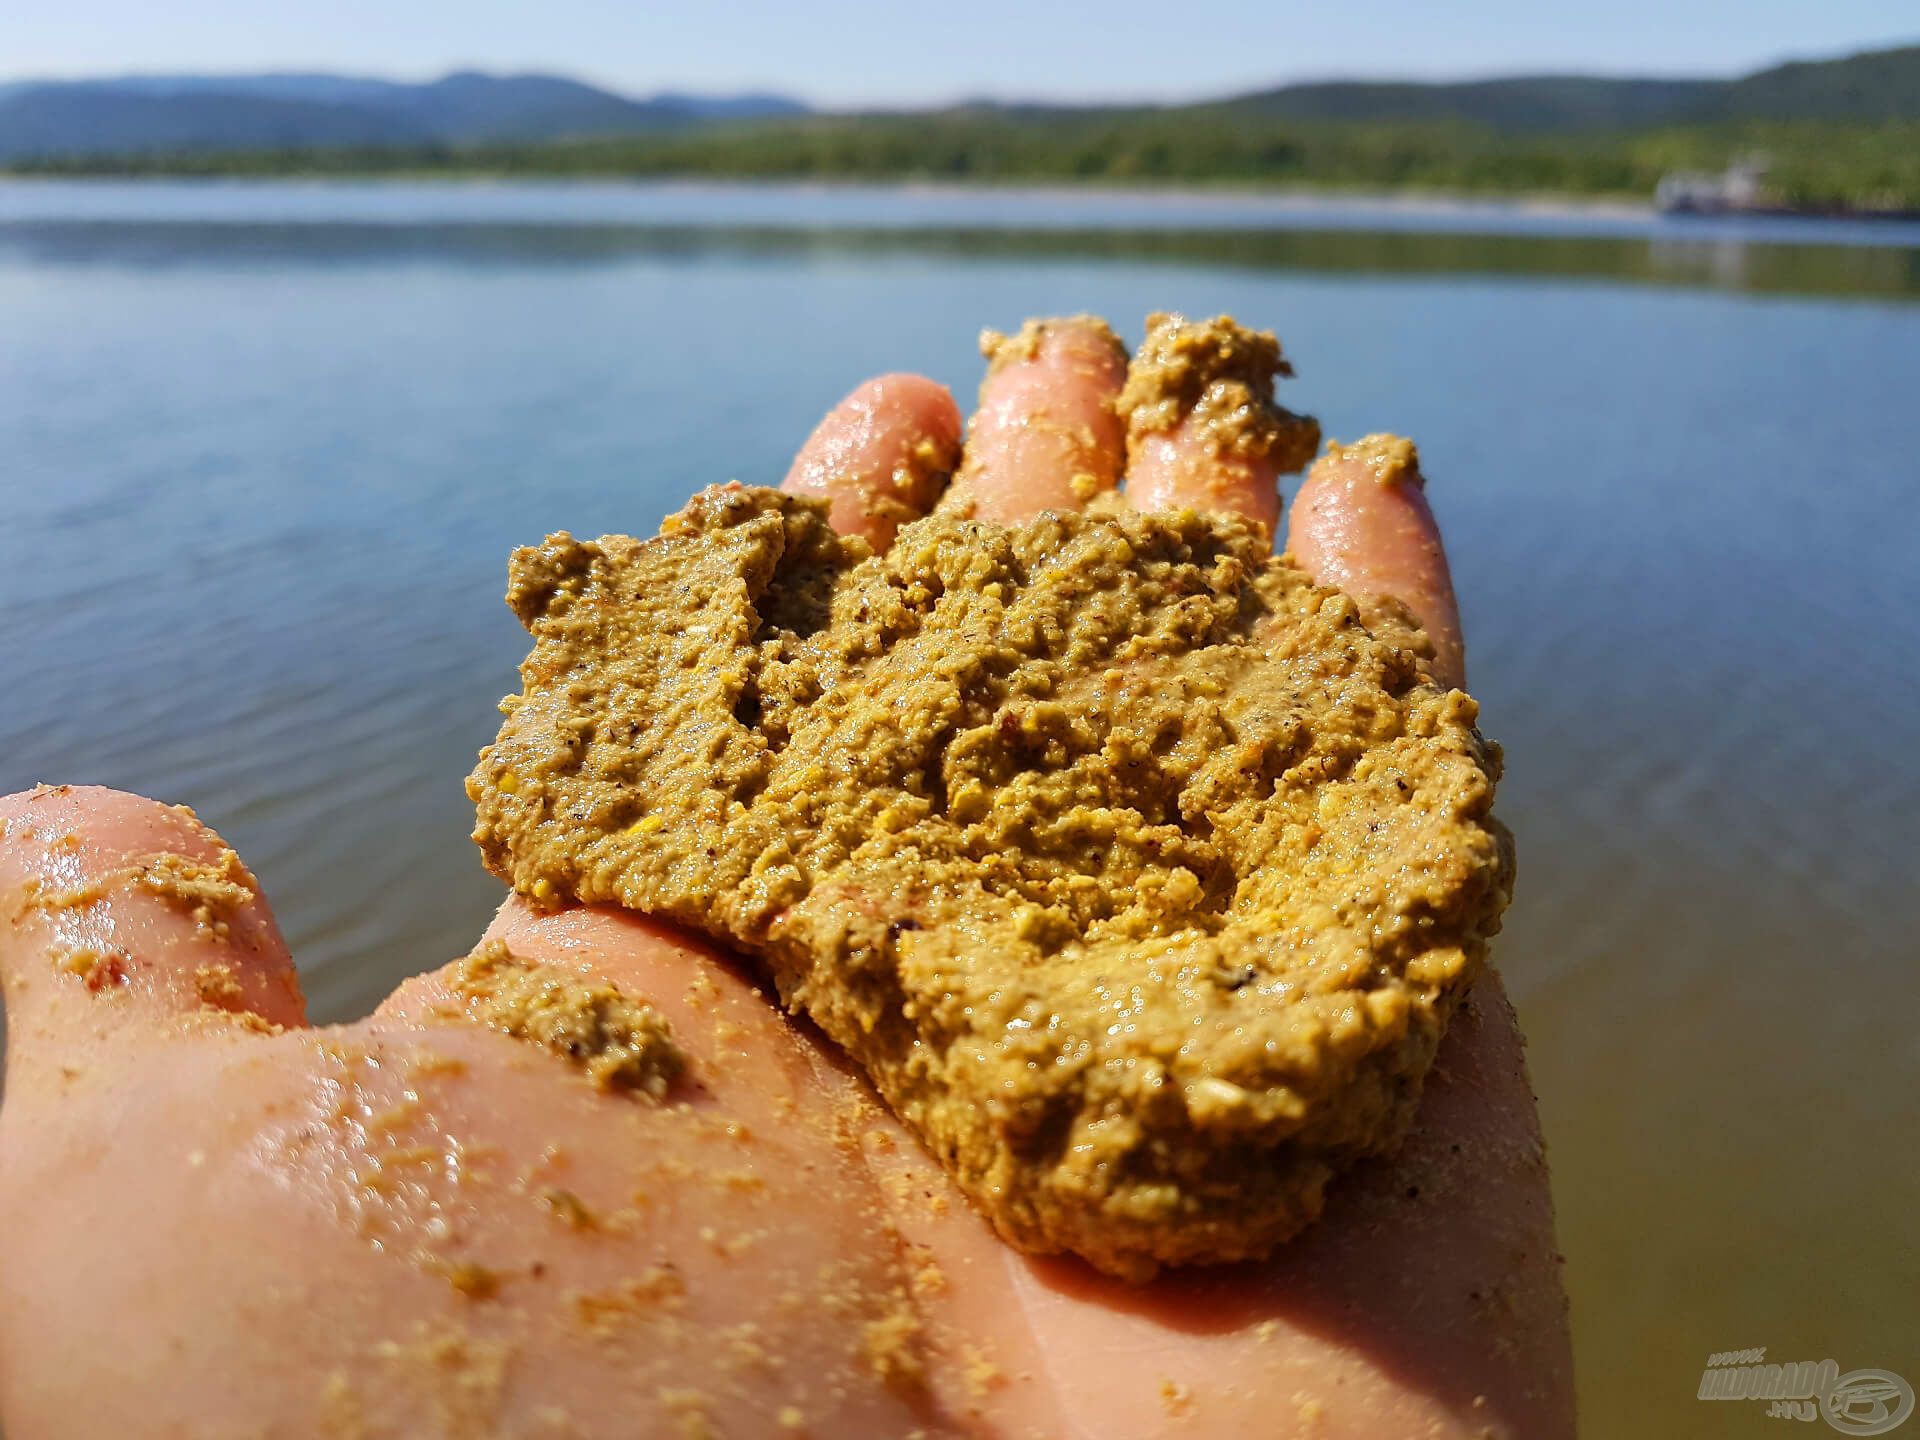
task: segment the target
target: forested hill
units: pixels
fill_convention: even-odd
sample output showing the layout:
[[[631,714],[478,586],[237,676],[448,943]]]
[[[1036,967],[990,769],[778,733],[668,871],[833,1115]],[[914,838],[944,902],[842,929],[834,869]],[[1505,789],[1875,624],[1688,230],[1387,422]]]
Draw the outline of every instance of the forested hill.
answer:
[[[1746,121],[1840,121],[1862,123],[1920,119],[1920,44],[1824,61],[1787,63],[1735,80],[1604,78],[1573,76],[1519,77],[1450,84],[1379,83],[1356,80],[1297,85],[1239,97],[1205,109],[1305,122],[1454,121],[1505,132],[1571,132]]]

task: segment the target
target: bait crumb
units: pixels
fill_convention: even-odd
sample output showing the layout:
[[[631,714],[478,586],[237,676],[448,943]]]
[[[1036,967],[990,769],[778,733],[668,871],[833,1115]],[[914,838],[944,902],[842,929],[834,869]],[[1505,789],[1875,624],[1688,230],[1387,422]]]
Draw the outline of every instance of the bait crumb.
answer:
[[[126,985],[129,978],[126,957],[120,953],[111,953],[90,947],[76,947],[58,956],[55,963],[60,973],[77,976],[91,993]]]
[[[1405,482],[1424,488],[1417,448],[1411,440],[1391,434],[1378,433],[1368,435],[1350,445],[1343,445],[1336,441],[1329,442],[1326,457],[1329,461],[1353,461],[1366,467],[1376,482],[1386,488]]]
[[[135,885],[187,910],[201,935],[224,939],[230,932],[229,918],[240,908],[256,898],[255,882],[232,848],[223,848],[214,863],[203,862],[172,852],[161,852],[136,860],[126,873]]]
[[[1194,422],[1220,456],[1273,461],[1282,474],[1303,468],[1313,457],[1321,439],[1318,421],[1280,408],[1271,398],[1275,379],[1294,374],[1272,332],[1249,330],[1225,315],[1194,322],[1179,314],[1158,313],[1149,316],[1146,334],[1132,362],[1116,410],[1127,423],[1129,452],[1146,436]]]
[[[468,1299],[485,1300],[494,1298],[499,1292],[502,1282],[501,1274],[475,1261],[459,1261],[451,1262],[435,1260],[428,1267],[441,1273],[455,1291]]]
[[[727,1362],[730,1368],[737,1370],[744,1369],[763,1372],[777,1369],[781,1363],[768,1349],[759,1326],[751,1321],[720,1331],[718,1338],[725,1340]]]
[[[516,1038],[531,1041],[580,1066],[599,1088],[637,1090],[658,1101],[685,1068],[685,1056],[672,1039],[668,1023],[649,1004],[632,1000],[611,984],[584,980],[556,967],[519,960],[498,940],[486,943],[460,963],[451,980],[473,1018]]]
[[[572,1192],[558,1187],[542,1188],[537,1197],[543,1207],[556,1218],[577,1232],[598,1229],[598,1218],[591,1209]]]
[[[680,1309],[686,1294],[685,1280],[671,1266],[653,1266],[625,1285],[610,1290],[572,1293],[567,1299],[578,1323],[598,1337],[607,1338],[636,1319],[649,1314],[670,1314]]]
[[[683,1440],[717,1440],[717,1433],[711,1423],[709,1414],[710,1400],[704,1393],[694,1389],[662,1388],[657,1396],[663,1408],[679,1417],[678,1431]]]
[[[49,912],[81,908],[97,903],[104,898],[106,877],[102,877],[83,885],[64,890],[50,889],[41,877],[28,877],[22,885],[20,911],[22,915],[36,909]]]
[[[1174,1416],[1183,1416],[1191,1412],[1193,1400],[1190,1388],[1171,1379],[1163,1379],[1159,1388],[1159,1392],[1162,1409],[1168,1414]]]
[[[953,455],[930,436],[923,436],[907,453],[896,467],[890,478],[895,489],[909,495],[920,494],[935,479],[945,477],[953,469]]]
[[[1124,346],[1103,318],[1089,314],[1063,318],[1028,318],[1012,336],[990,328],[982,330],[979,339],[980,353],[987,362],[986,378],[990,379],[1008,366],[1037,359],[1046,336],[1056,328],[1090,331],[1107,339],[1116,350],[1124,357]]]
[[[888,1384],[917,1385],[924,1379],[924,1368],[917,1350],[920,1334],[919,1318],[900,1295],[888,1314],[867,1324],[863,1332],[863,1346],[868,1363],[879,1377]]]
[[[201,935],[224,939],[230,932],[229,919],[233,913],[256,897],[255,882],[234,851],[227,847],[214,862],[201,862],[173,852],[160,852],[136,859],[132,864],[69,890],[52,890],[37,876],[24,885],[21,913],[36,909],[50,912],[82,908],[102,902],[111,883],[122,880],[187,910]]]
[[[964,1363],[963,1375],[970,1395],[976,1399],[985,1397],[989,1392],[1005,1383],[1004,1372],[979,1349],[972,1345],[966,1345],[961,1352]]]
[[[408,1073],[415,1078],[430,1078],[442,1076],[458,1076],[466,1074],[467,1066],[464,1060],[430,1051],[420,1051],[411,1056],[408,1062]]]
[[[267,1036],[277,1036],[285,1033],[285,1027],[249,1010],[230,1010],[204,1004],[201,1009],[183,1018],[186,1024],[212,1028],[224,1033],[239,1031]]]
[[[244,992],[231,966],[221,962],[198,967],[194,973],[195,990],[202,1003],[217,1009],[231,1010],[239,1007],[244,997]]]
[[[778,1423],[782,1429],[790,1431],[802,1431],[806,1425],[806,1419],[803,1411],[793,1406],[785,1406],[780,1409],[777,1417]]]
[[[333,1440],[362,1440],[366,1433],[364,1411],[346,1373],[335,1369],[327,1377],[322,1398],[322,1411],[326,1434]]]
[[[714,1253],[726,1259],[738,1259],[753,1249],[766,1235],[765,1231],[743,1232],[724,1239],[715,1227],[702,1227],[698,1233],[699,1240]]]
[[[945,1271],[937,1261],[929,1257],[915,1271],[912,1282],[915,1295],[924,1298],[945,1293],[950,1287]]]
[[[427,1391],[431,1396],[440,1434],[479,1435],[496,1433],[512,1347],[505,1342],[476,1339],[449,1321],[438,1328],[418,1325],[410,1343],[387,1341],[375,1347],[375,1356],[399,1369],[404,1381]]]

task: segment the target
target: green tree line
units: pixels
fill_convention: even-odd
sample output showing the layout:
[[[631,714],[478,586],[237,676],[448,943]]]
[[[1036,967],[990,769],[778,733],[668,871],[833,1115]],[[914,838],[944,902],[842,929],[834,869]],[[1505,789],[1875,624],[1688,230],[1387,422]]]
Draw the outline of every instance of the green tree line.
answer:
[[[1463,122],[1306,122],[1254,116],[1222,106],[1160,111],[961,110],[928,114],[817,117],[618,137],[535,143],[112,156],[18,162],[18,173],[85,175],[276,176],[452,175],[900,180],[1019,182],[1193,183],[1645,198],[1665,172],[1677,169],[1714,170],[1755,151],[1769,157],[1768,190],[1783,204],[1823,209],[1920,210],[1920,122],[1738,121],[1628,131],[1518,134]]]

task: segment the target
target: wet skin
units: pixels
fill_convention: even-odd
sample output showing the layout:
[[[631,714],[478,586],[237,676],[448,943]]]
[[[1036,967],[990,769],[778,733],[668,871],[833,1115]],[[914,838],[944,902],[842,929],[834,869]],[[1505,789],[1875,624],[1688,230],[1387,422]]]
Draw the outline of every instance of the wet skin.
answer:
[[[1179,1271],[1137,1288],[999,1243],[831,1050],[774,1008],[746,969],[700,940],[630,913],[577,909],[539,917],[508,900],[490,930],[519,956],[644,997],[666,1017],[689,1065],[666,1101],[604,1089],[564,1058],[471,1021],[447,970],[411,980],[365,1022],[308,1030],[294,972],[264,899],[202,823],[154,802],[99,789],[55,787],[0,800],[0,958],[10,1038],[0,1143],[0,1417],[8,1436],[309,1434],[1223,1436],[1571,1435],[1570,1354],[1543,1156],[1518,1034],[1496,974],[1486,975],[1447,1035],[1413,1135],[1399,1154],[1340,1180],[1323,1220],[1266,1264]],[[980,512],[1009,517],[1081,502],[1125,471],[1120,426],[1097,424],[1122,379],[1090,338],[1068,335],[995,371],[962,459],[952,398],[919,376],[869,381],[824,420],[797,460],[788,486],[832,501],[835,521],[884,545],[899,517],[936,503],[939,471],[960,464]],[[1292,510],[1288,547],[1315,575],[1358,591],[1390,589],[1429,627],[1437,675],[1459,680],[1461,641],[1438,535],[1418,485],[1379,485],[1336,457],[1316,465]],[[1153,474],[1154,503],[1222,502],[1270,521],[1272,480],[1203,483],[1199,459],[1174,455]]]

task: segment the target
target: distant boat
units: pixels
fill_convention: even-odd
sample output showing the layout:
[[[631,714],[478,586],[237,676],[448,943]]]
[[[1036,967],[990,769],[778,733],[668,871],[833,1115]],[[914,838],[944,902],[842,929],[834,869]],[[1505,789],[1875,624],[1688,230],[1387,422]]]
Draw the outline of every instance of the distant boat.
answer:
[[[1674,216],[1787,216],[1910,221],[1920,218],[1920,211],[1868,204],[1842,204],[1819,206],[1785,204],[1764,185],[1769,162],[1763,153],[1736,158],[1722,173],[1671,171],[1656,184],[1654,206],[1660,214]]]
[[[1768,164],[1764,156],[1748,156],[1734,161],[1721,173],[1669,171],[1657,184],[1654,201],[1657,210],[1664,214],[1752,214],[1787,213],[1785,208],[1769,201],[1763,183]]]

